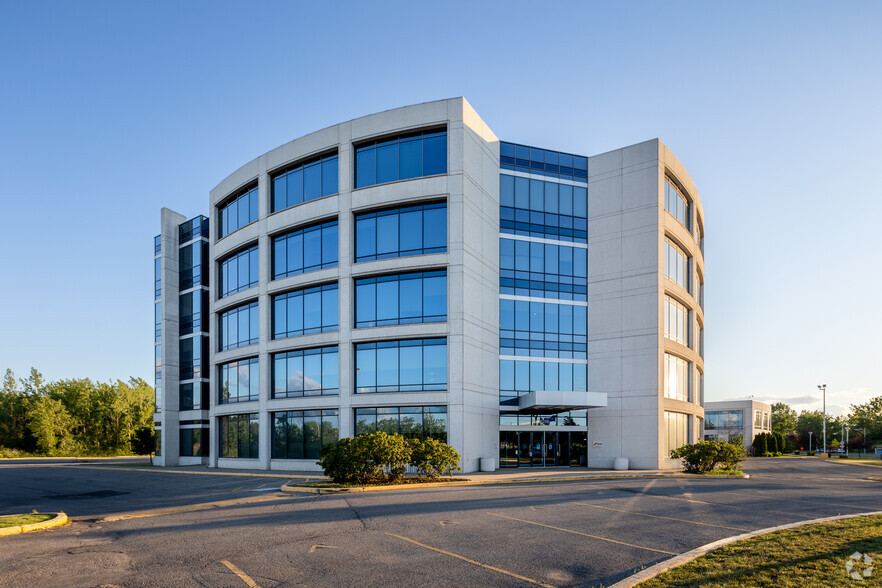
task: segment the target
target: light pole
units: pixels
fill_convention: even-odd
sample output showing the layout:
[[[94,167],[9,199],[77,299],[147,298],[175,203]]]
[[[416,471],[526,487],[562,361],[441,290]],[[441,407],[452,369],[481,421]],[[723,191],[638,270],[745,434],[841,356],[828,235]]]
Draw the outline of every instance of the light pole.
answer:
[[[811,454],[812,450],[812,438],[813,432],[809,431],[808,433],[810,438],[809,451]]]
[[[823,448],[822,453],[826,453],[827,444],[826,443],[826,390],[827,384],[818,385],[819,390],[821,390],[823,395]]]

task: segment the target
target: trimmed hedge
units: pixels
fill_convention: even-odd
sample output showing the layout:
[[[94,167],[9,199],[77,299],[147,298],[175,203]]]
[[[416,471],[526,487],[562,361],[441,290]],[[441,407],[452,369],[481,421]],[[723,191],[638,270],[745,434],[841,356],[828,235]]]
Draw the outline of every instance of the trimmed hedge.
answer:
[[[723,470],[739,470],[740,462],[745,452],[739,439],[734,443],[704,440],[694,444],[687,444],[671,451],[671,458],[683,460],[685,472],[704,474],[718,469]]]

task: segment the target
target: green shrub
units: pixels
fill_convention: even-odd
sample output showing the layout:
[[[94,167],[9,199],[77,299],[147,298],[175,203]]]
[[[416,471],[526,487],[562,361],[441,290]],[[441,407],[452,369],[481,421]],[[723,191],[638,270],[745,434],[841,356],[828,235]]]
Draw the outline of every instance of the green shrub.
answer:
[[[754,451],[754,455],[760,457],[765,456],[768,450],[767,438],[765,434],[757,434],[754,439],[752,445]]]
[[[698,443],[685,445],[671,451],[671,458],[683,460],[685,472],[696,473],[706,473],[716,469],[733,470],[738,470],[740,462],[744,455],[743,446],[739,443],[731,443],[715,441],[699,441]]]
[[[417,439],[408,440],[399,434],[392,435],[379,431],[374,433],[341,439],[336,443],[322,448],[318,464],[333,482],[363,484],[382,481],[397,481],[403,476],[408,465],[413,465],[421,476],[436,478],[444,473],[460,470],[458,464],[460,457],[455,449],[442,442],[432,439],[421,440]]]
[[[445,473],[452,475],[452,471],[457,471],[461,469],[458,464],[460,459],[458,452],[452,447],[431,437],[424,440],[412,439],[408,441],[412,450],[411,464],[417,469],[419,475],[434,479],[438,478]]]
[[[810,451],[806,454],[809,456],[816,456],[816,452],[812,451]]]

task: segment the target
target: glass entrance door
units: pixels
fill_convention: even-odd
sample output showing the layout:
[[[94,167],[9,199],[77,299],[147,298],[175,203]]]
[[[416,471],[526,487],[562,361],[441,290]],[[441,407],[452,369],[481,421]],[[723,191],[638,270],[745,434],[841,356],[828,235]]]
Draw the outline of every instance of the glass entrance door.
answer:
[[[521,467],[530,467],[532,464],[532,457],[531,432],[518,432],[519,441],[518,445],[519,449],[518,464]]]
[[[515,431],[500,431],[499,454],[499,461],[500,467],[518,467],[518,433]]]
[[[500,467],[582,467],[586,466],[587,433],[583,431],[500,431],[499,451]]]

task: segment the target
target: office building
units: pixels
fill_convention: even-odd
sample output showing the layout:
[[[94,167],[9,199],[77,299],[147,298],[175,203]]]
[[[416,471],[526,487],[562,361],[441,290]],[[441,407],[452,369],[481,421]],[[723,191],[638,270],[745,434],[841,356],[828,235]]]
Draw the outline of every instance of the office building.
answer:
[[[632,468],[676,467],[667,457],[669,449],[700,437],[703,414],[703,212],[698,193],[684,167],[659,139],[589,157],[501,141],[462,97],[394,109],[325,128],[265,153],[236,170],[210,192],[209,216],[190,219],[164,208],[156,244],[156,366],[158,463],[289,470],[313,470],[320,446],[342,437],[378,430],[442,438],[460,451],[464,472],[495,467],[612,466],[615,458],[627,457]]]

